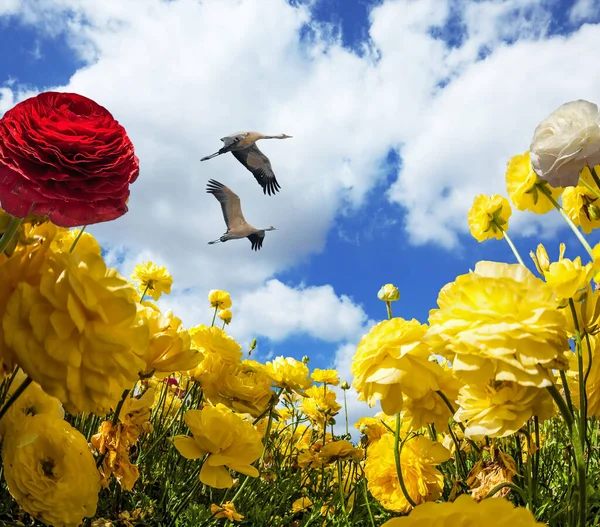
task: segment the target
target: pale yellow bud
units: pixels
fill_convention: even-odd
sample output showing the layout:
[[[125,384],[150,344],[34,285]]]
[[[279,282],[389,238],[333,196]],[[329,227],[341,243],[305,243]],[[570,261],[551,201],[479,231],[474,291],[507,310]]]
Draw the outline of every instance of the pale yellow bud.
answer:
[[[380,300],[387,302],[391,302],[399,300],[400,296],[399,289],[392,284],[385,284],[379,291],[377,295]]]

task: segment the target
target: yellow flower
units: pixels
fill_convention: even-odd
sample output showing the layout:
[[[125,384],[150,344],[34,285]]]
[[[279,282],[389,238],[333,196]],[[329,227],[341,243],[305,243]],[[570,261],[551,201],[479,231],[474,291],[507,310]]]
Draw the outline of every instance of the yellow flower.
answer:
[[[150,338],[144,357],[146,364],[146,372],[153,372],[159,380],[175,372],[191,370],[197,366],[204,356],[192,347],[191,337],[183,327],[181,320],[169,310],[163,315],[155,305],[149,302],[144,302],[144,312],[148,326]]]
[[[7,431],[17,428],[23,420],[31,416],[40,414],[44,414],[59,420],[64,419],[64,410],[59,400],[45,393],[37,383],[32,382],[10,407],[5,415],[0,420],[0,439],[4,436]],[[21,384],[28,377],[19,369],[10,386],[6,395],[6,399],[14,393]]]
[[[498,450],[493,451],[494,459],[487,461],[479,460],[473,467],[470,472],[466,482],[471,487],[471,495],[476,501],[480,501],[486,497],[490,491],[500,484],[505,483],[511,483],[514,477],[517,473],[515,461],[511,456]],[[509,494],[510,488],[506,487],[494,494],[494,498],[504,498]]]
[[[530,252],[530,256],[532,259],[539,274],[543,277],[549,271],[550,265],[550,261],[546,250],[543,244],[538,244],[535,255],[531,250]],[[566,248],[565,244],[561,242],[559,252],[559,261],[563,259]]]
[[[386,284],[380,288],[377,295],[380,300],[388,302],[399,301],[400,295],[398,288],[392,284]]]
[[[155,391],[154,400],[151,408],[155,408],[162,403],[164,415],[168,415],[170,419],[174,419],[178,414],[178,412],[182,404],[182,399],[177,394],[172,392],[169,386],[165,382],[160,389]]]
[[[227,309],[232,306],[231,298],[228,292],[221,290],[211,290],[208,295],[208,299],[212,308],[217,308],[221,310]]]
[[[148,343],[148,329],[142,317],[141,306],[133,300],[134,288],[113,269],[107,269],[101,257],[94,253],[53,253],[47,257],[43,265],[39,287],[23,282],[19,283],[7,305],[2,323],[6,342],[12,348],[20,366],[45,392],[58,398],[73,414],[82,411],[104,415],[118,403],[124,390],[132,387],[145,365],[143,355]]]
[[[192,339],[192,346],[203,353],[205,357],[209,354],[215,354],[218,360],[233,362],[237,362],[242,358],[241,346],[221,329],[215,326],[209,327],[204,325],[200,325],[187,331]]]
[[[290,357],[286,358],[280,356],[271,361],[266,363],[266,370],[273,380],[274,384],[280,388],[286,388],[293,391],[300,392],[310,387],[312,381],[308,378],[309,374],[308,367],[302,362]]]
[[[380,527],[422,527],[426,526],[445,527],[479,527],[483,525],[487,527],[505,527],[509,525],[513,527],[540,527],[546,524],[536,522],[532,512],[522,507],[515,508],[508,500],[501,498],[484,500],[477,502],[468,495],[464,494],[459,496],[454,502],[426,503],[417,507],[408,516],[393,518],[385,523]]]
[[[383,435],[392,433],[395,429],[395,416],[386,416],[383,412],[379,412],[373,417],[362,417],[353,425],[359,430],[361,434],[365,435],[367,439],[367,446],[379,440]]]
[[[552,399],[546,390],[530,386],[524,386],[511,382],[499,382],[493,381],[483,388],[468,385],[461,388],[458,398],[459,408],[455,415],[455,419],[466,424],[465,437],[476,440],[482,439],[486,436],[493,437],[505,437],[513,434],[523,426],[533,415],[537,415],[541,422],[555,414]]]
[[[214,354],[209,354],[195,371],[195,378],[200,384],[208,400],[214,404],[220,403],[237,412],[250,414],[255,418],[264,411],[270,403],[273,393],[271,389],[271,378],[262,364],[249,360],[238,363],[233,363],[222,361]]]
[[[295,513],[307,510],[313,506],[313,504],[311,500],[305,496],[294,501],[292,505],[292,512]]]
[[[563,258],[557,262],[550,263],[548,271],[545,274],[546,282],[555,289],[557,296],[564,299],[573,298],[579,290],[586,287],[590,281],[593,273],[592,262],[582,266],[580,257],[578,256],[572,261],[569,259]]]
[[[100,478],[86,440],[82,434],[66,422],[49,415],[39,414],[22,421],[20,426],[6,434],[2,451],[4,474],[10,493],[21,507],[33,517],[49,525],[60,527],[78,527],[84,519],[95,515],[100,488]]]
[[[245,517],[236,511],[235,506],[232,502],[225,502],[220,506],[215,504],[211,504],[210,510],[214,517],[218,519],[227,519],[231,521],[240,521]]]
[[[335,369],[323,369],[315,368],[311,375],[311,379],[315,382],[319,382],[335,386],[336,386],[340,383],[338,373]]]
[[[583,232],[588,234],[600,226],[600,203],[594,193],[580,182],[575,186],[566,188],[562,197],[562,207],[571,220],[578,226],[580,226]],[[595,189],[596,185],[590,173],[589,168],[585,167],[581,173],[581,180],[583,180]]]
[[[320,449],[319,454],[324,463],[329,463],[338,460],[353,459],[351,460],[359,461],[363,456],[363,451],[357,448],[350,442],[346,440],[340,440],[327,443]]]
[[[511,158],[507,165],[506,177],[507,191],[512,202],[518,210],[524,211],[528,210],[538,214],[543,214],[548,212],[555,207],[541,189],[544,189],[550,192],[555,201],[557,202],[563,190],[561,187],[552,187],[545,181],[541,179],[532,169],[529,150],[522,155],[516,155]]]
[[[417,505],[425,501],[436,501],[441,495],[444,484],[444,478],[442,473],[434,467],[450,459],[450,452],[439,443],[435,442],[424,436],[420,435],[407,440],[404,445],[401,452],[401,466],[403,478],[408,494]],[[369,489],[375,499],[379,501],[384,508],[399,512],[408,512],[411,508],[400,487],[396,470],[394,451],[394,435],[383,435],[378,441],[369,447],[364,467]]]
[[[471,234],[477,241],[481,242],[485,240],[494,238],[498,240],[504,238],[504,231],[508,231],[508,221],[512,213],[508,200],[504,197],[498,194],[491,196],[480,194],[475,197],[472,206],[468,214],[468,221]]]
[[[448,420],[452,415],[446,404],[439,394],[430,389],[426,394],[418,398],[411,398],[404,394],[402,418],[407,421],[407,427],[413,430],[417,430],[430,424],[434,424],[437,430],[446,430],[448,425]],[[446,366],[437,366],[437,362],[430,361],[436,366],[438,378],[437,380],[439,388],[451,403],[456,400],[461,384],[451,373],[450,367]]]
[[[587,338],[582,339],[582,349],[584,372],[587,372],[589,365],[589,352],[591,352],[592,358],[591,368],[589,368],[589,374],[586,384],[587,416],[593,416],[600,417],[600,359],[598,355],[598,351],[600,343],[600,334],[588,336],[591,350],[588,349]],[[580,402],[579,393],[580,387],[577,358],[575,354],[571,354],[571,370],[569,373],[570,380],[569,385],[571,389],[573,404],[578,408],[580,407],[579,400]]]
[[[206,485],[217,488],[230,488],[233,484],[233,480],[225,467],[251,477],[256,477],[260,474],[257,469],[250,464],[261,456],[263,448],[260,434],[249,422],[245,421],[220,403],[213,407],[205,407],[201,410],[190,410],[185,413],[184,419],[193,436],[178,435],[173,438],[173,442],[179,453],[188,459],[199,459],[209,453],[203,464],[200,474],[200,481]]]
[[[513,381],[525,386],[546,387],[552,385],[551,369],[565,369],[568,363],[564,353],[569,348],[564,310],[559,310],[553,289],[521,265],[481,261],[476,264],[475,271],[458,277],[455,281],[443,287],[438,297],[438,309],[431,310],[429,320],[431,325],[426,337],[434,352],[445,356],[452,362],[454,374],[465,383],[483,386],[491,379]]]
[[[594,280],[596,284],[600,283],[600,242],[592,249],[593,257]]]
[[[371,407],[379,401],[384,412],[390,416],[402,410],[403,392],[414,398],[422,397],[429,391],[438,389],[436,366],[427,360],[430,350],[422,341],[428,327],[414,319],[409,321],[399,318],[379,322],[362,339],[353,358],[351,369],[354,379],[353,384],[359,395],[358,400],[366,401]]]
[[[300,408],[309,419],[315,428],[321,428],[330,424],[331,419],[337,415],[342,407],[336,400],[336,393],[328,388],[324,385],[323,387],[313,386],[306,390],[306,396],[300,404]]]
[[[165,267],[160,267],[151,262],[144,262],[140,265],[136,265],[130,279],[136,282],[141,293],[151,296],[156,302],[162,294],[170,294],[173,281],[172,277]]]
[[[51,247],[55,250],[65,252],[69,252],[73,244],[82,230],[78,228],[65,231],[60,231],[59,235],[53,242]],[[77,242],[75,250],[80,253],[94,253],[100,256],[101,254],[101,247],[93,235],[84,231]]]
[[[218,312],[218,317],[224,322],[228,325],[231,323],[232,317],[232,313],[230,309],[223,309]]]

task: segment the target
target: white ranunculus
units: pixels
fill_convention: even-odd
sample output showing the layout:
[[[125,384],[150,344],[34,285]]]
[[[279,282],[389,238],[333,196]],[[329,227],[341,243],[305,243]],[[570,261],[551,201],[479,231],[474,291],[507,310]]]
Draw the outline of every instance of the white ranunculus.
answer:
[[[530,156],[533,169],[540,177],[554,187],[577,186],[581,169],[587,164],[592,167],[600,162],[600,117],[597,105],[584,100],[577,100],[562,105],[536,127],[530,149]]]

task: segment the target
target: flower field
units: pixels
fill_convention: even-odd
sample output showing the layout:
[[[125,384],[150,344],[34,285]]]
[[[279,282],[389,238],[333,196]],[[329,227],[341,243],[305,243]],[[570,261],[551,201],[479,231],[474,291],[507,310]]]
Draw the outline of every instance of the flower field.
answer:
[[[530,149],[506,162],[507,197],[476,195],[466,220],[476,240],[505,239],[518,263],[481,261],[442,288],[426,322],[395,317],[392,311],[402,292],[388,283],[379,292],[382,318],[361,340],[352,359],[352,379],[340,379],[337,371],[311,368],[310,360],[279,356],[262,364],[253,358],[256,340],[246,350],[227,333],[235,320],[235,304],[225,290],[207,292],[214,316],[186,329],[174,312],[161,310],[157,302],[171,291],[173,279],[167,269],[141,261],[130,278],[107,266],[99,242],[83,227],[125,215],[131,185],[139,175],[138,160],[127,134],[106,109],[80,95],[45,93],[17,104],[0,119],[0,427],[3,454],[0,469],[0,525],[93,526],[207,526],[228,525],[409,527],[414,526],[600,526],[600,358],[600,277],[600,245],[592,248],[584,236],[600,225],[600,119],[596,105],[580,100],[562,105],[535,129]],[[541,215],[557,209],[580,241],[585,257],[566,258],[565,245],[554,260],[541,244],[529,260],[518,253],[508,234],[512,206]],[[374,412],[354,423],[348,422],[347,393],[351,385]]]

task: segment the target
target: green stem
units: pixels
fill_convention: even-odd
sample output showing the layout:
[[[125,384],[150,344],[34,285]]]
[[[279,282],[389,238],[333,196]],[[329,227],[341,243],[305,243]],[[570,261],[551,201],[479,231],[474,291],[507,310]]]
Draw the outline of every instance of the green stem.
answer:
[[[504,235],[504,237],[509,246],[513,252],[519,264],[525,266],[524,262],[523,261],[514,244],[508,234],[507,231],[503,231]]]
[[[456,455],[458,459],[458,464],[461,468],[462,475],[465,482],[468,475],[467,467],[462,455],[460,448],[460,444],[458,440],[452,429],[450,422],[448,424],[448,429],[452,439],[455,445]]]
[[[123,393],[120,401],[119,401],[115,410],[111,424],[110,431],[114,428],[118,421],[119,415],[126,399],[130,391],[129,389],[125,389]],[[100,467],[106,456],[107,450],[100,455],[96,463],[96,467]]]
[[[388,317],[389,321],[390,320],[393,318],[392,311],[391,303],[390,301],[386,301],[386,305]]]
[[[365,500],[367,507],[368,514],[371,522],[372,527],[376,527],[372,513],[370,506],[366,481],[366,479],[363,474],[362,478],[363,488]]]
[[[214,324],[217,314],[218,308],[218,306],[216,306],[214,312],[212,321],[211,326],[211,327],[215,325]]]
[[[25,218],[18,218],[13,216],[10,220],[9,224],[0,239],[0,255],[2,255],[12,240],[18,229],[23,222]]]
[[[0,420],[10,408],[33,381],[30,377],[27,377],[19,386],[11,396],[2,407],[0,410]]]
[[[348,390],[343,390],[344,398],[345,421],[345,423],[346,437],[349,433],[348,412],[347,409],[347,400],[346,391]]]
[[[597,172],[595,166],[590,167],[588,166],[589,169],[593,179],[600,189],[600,177]],[[580,180],[581,181],[582,181],[581,177]]]
[[[140,299],[140,303],[143,302],[144,298],[145,297],[148,290],[150,286],[150,283],[148,283],[142,294]]]
[[[582,178],[580,178],[579,181],[579,183],[586,187],[591,192],[596,196],[596,198],[600,199],[600,195],[599,191],[590,185]]]
[[[539,419],[537,415],[534,418],[534,424],[535,444],[536,450],[534,456],[533,468],[532,495],[532,500],[535,508],[537,490],[539,471],[540,449],[540,436]]]
[[[546,188],[542,186],[540,189],[547,197],[558,211],[577,237],[592,259],[593,261],[593,254],[592,249],[587,241],[583,235],[564,210],[552,196],[550,191]]]
[[[416,503],[413,501],[406,488],[401,469],[401,449],[404,444],[404,440],[400,446],[400,430],[401,418],[400,413],[396,413],[394,452],[395,462],[397,474],[399,480],[400,486],[404,496],[407,501],[413,508],[416,507]]]
[[[497,485],[493,488],[490,491],[485,497],[484,499],[492,498],[495,494],[504,488],[509,488],[517,492],[521,496],[525,503],[527,503],[527,497],[525,491],[516,485],[512,483],[508,482],[504,482]]]
[[[587,404],[585,380],[583,362],[582,343],[577,314],[573,300],[569,298],[569,304],[570,306],[575,328],[575,333],[576,347],[578,363],[579,385],[580,418],[579,435],[580,433],[580,442],[583,449],[585,449],[585,439],[587,424]]]
[[[565,372],[564,370],[560,370],[559,373],[564,389],[566,402],[571,415],[574,416],[575,414],[569,387]]]
[[[558,407],[560,412],[568,427],[569,431],[571,431],[573,424],[573,416],[563,398],[554,384],[546,388],[554,400]]]
[[[83,234],[87,226],[88,225],[84,225],[80,230],[71,247],[69,251],[71,253],[73,252],[76,246]]]

